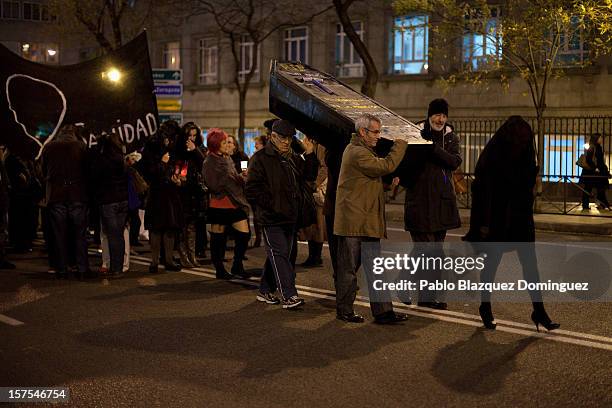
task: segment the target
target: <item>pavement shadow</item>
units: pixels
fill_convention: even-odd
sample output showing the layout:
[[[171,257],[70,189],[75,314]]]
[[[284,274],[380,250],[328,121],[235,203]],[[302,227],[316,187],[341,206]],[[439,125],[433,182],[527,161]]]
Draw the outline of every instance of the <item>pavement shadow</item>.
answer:
[[[460,393],[469,393],[483,395],[496,393],[504,384],[505,379],[516,370],[516,357],[538,339],[534,337],[527,337],[512,343],[504,344],[495,343],[488,341],[484,328],[477,328],[469,339],[460,341],[442,348],[439,352],[434,362],[431,370],[433,375],[444,385]]]
[[[156,297],[156,300],[169,301],[180,301],[199,300],[231,294],[244,291],[244,289],[253,289],[251,286],[233,282],[229,285],[226,281],[211,279],[194,280],[189,282],[171,283],[157,283],[153,284],[154,281],[150,275],[141,277],[144,281],[141,286],[127,288],[121,292],[92,296],[88,300],[102,301],[123,298],[133,296],[151,295]]]
[[[380,326],[370,323],[356,326],[337,321],[334,315],[313,303],[308,303],[304,310],[296,311],[287,311],[275,306],[253,303],[231,312],[195,317],[152,318],[123,322],[102,327],[76,335],[76,340],[83,349],[97,349],[96,353],[116,353],[121,350],[130,353],[132,362],[123,364],[116,358],[109,359],[109,366],[83,367],[78,375],[90,376],[117,373],[143,375],[138,367],[151,362],[143,360],[149,356],[154,355],[161,359],[188,361],[204,366],[207,362],[221,360],[232,362],[228,366],[237,368],[228,378],[207,370],[195,373],[191,370],[190,375],[169,372],[159,364],[148,368],[147,375],[166,380],[178,375],[185,381],[202,381],[208,378],[221,389],[227,386],[234,388],[236,377],[249,378],[262,378],[299,368],[322,368],[343,360],[360,359],[391,344],[410,341],[418,337],[411,333],[431,324],[433,320],[415,317],[403,324],[394,326]]]

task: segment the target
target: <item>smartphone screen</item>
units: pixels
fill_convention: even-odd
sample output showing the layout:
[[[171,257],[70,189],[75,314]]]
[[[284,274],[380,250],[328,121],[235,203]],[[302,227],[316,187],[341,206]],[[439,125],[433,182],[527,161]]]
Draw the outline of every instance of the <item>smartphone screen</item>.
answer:
[[[248,161],[244,160],[242,160],[241,163],[241,168],[242,170],[246,170],[248,167]]]

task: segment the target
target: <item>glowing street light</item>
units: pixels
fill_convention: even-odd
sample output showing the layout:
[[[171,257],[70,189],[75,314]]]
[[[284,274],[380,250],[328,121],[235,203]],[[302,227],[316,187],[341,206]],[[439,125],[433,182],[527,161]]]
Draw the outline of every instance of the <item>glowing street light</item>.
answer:
[[[122,78],[122,74],[118,69],[113,67],[102,73],[102,78],[106,79],[114,83],[118,83],[121,79]]]

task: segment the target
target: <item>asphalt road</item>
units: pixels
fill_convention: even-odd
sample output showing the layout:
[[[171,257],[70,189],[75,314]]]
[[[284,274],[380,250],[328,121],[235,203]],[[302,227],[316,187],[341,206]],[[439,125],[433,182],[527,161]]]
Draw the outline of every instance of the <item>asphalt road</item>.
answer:
[[[612,406],[612,303],[563,303],[546,305],[551,316],[563,326],[555,333],[537,333],[529,319],[530,305],[494,303],[494,311],[499,324],[497,331],[483,331],[475,303],[452,303],[446,313],[414,307],[400,307],[412,315],[405,324],[389,327],[372,324],[367,303],[361,301],[356,309],[369,319],[363,325],[349,325],[336,320],[330,266],[327,249],[324,268],[298,269],[297,280],[307,305],[300,311],[289,311],[255,302],[256,279],[230,282],[214,280],[210,264],[198,269],[152,276],[146,272],[146,255],[134,258],[128,277],[116,280],[60,281],[47,274],[44,253],[38,251],[17,257],[18,270],[0,272],[0,386],[62,386],[70,388],[72,406],[299,407],[492,406]],[[588,242],[604,240],[598,237],[539,234],[538,240]],[[254,274],[263,262],[263,249],[250,250],[247,266]],[[408,239],[398,225],[391,225],[389,237],[394,242]],[[457,239],[464,231],[452,231],[449,240]],[[300,245],[299,263],[304,257],[306,245]],[[91,256],[92,265],[99,264],[98,256]]]

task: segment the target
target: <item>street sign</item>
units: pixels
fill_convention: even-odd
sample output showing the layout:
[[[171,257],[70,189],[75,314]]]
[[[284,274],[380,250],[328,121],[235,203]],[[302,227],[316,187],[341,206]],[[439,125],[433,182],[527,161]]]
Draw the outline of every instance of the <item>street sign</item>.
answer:
[[[158,111],[167,112],[177,112],[181,111],[182,105],[182,99],[160,98],[157,101]]]
[[[183,93],[183,88],[182,84],[155,84],[155,94],[159,97],[181,97]]]
[[[181,82],[182,80],[182,69],[175,70],[173,69],[152,69],[152,73],[154,82],[158,83],[162,83]]]
[[[162,123],[168,120],[173,120],[179,123],[179,125],[182,125],[183,121],[183,113],[159,113],[158,115],[160,123]]]

